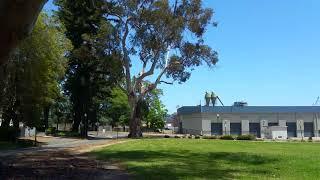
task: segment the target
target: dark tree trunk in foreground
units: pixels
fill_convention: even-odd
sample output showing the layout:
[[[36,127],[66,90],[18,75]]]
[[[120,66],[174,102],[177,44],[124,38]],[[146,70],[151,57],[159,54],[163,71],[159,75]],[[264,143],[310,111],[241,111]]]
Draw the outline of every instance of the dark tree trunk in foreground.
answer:
[[[17,46],[20,41],[30,34],[32,30],[38,16],[43,7],[47,0],[0,0],[0,26],[1,24],[0,33],[0,65],[6,62],[8,58],[10,51]]]
[[[137,103],[133,103],[135,102],[129,103],[133,105],[132,110],[132,112],[131,113],[129,125],[130,129],[128,137],[133,138],[138,138],[142,137],[141,124],[142,113],[141,110],[141,103],[140,101]],[[132,98],[130,101],[134,101]]]

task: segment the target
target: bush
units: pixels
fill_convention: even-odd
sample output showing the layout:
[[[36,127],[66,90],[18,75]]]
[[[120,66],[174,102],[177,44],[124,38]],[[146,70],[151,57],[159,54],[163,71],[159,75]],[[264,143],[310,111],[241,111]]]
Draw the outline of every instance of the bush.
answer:
[[[56,133],[57,136],[72,137],[80,137],[80,134],[78,132],[68,131],[58,131],[60,132]]]
[[[191,135],[187,137],[190,139],[192,139],[192,135]]]
[[[200,137],[201,136],[197,135],[196,134],[195,139],[200,139]]]
[[[164,138],[170,138],[170,136],[169,135],[165,135]]]
[[[46,129],[45,132],[46,135],[52,135],[56,134],[56,128],[54,127],[50,127]]]
[[[217,139],[217,136],[203,136],[203,139]]]
[[[255,140],[256,138],[256,136],[249,134],[247,135],[241,135],[237,136],[236,140],[237,139],[238,140]]]
[[[229,135],[224,135],[220,137],[220,139],[225,140],[234,140],[233,136]]]
[[[180,136],[175,135],[174,138],[180,138]]]
[[[6,141],[10,141],[14,142],[19,135],[20,134],[20,130],[18,128],[18,130],[13,127],[9,127],[7,128],[1,128],[0,131],[0,140]]]

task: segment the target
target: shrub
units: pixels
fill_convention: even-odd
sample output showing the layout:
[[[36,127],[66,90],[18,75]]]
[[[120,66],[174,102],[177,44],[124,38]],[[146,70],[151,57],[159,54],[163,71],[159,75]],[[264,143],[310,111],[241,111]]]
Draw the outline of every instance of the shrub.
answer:
[[[200,137],[201,136],[197,135],[196,134],[195,139],[200,139]]]
[[[180,138],[180,136],[175,135],[174,138]]]
[[[20,132],[20,130],[18,129],[13,128],[15,127],[9,127],[7,128],[1,128],[0,131],[0,140],[9,141],[15,141],[18,136],[19,136]]]
[[[192,139],[192,135],[191,135],[187,137],[190,139]]]
[[[203,139],[217,139],[217,136],[203,136]]]
[[[50,127],[46,129],[45,132],[46,135],[52,135],[56,134],[56,128],[54,127]]]
[[[233,136],[229,135],[224,135],[220,137],[220,139],[225,140],[234,140]]]
[[[80,136],[79,132],[67,131],[59,131],[59,132],[55,134],[58,136],[73,137],[80,137]]]
[[[164,138],[170,138],[170,136],[169,135],[165,135]]]
[[[236,140],[237,139],[238,140],[255,140],[256,138],[256,136],[249,134],[247,135],[241,135],[237,136]]]

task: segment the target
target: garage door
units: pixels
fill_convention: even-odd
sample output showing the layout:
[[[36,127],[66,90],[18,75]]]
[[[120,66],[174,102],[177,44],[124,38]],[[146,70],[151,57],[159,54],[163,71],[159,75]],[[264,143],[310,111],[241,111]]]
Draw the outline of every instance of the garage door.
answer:
[[[230,123],[230,134],[233,135],[241,135],[241,123]]]
[[[260,123],[249,123],[249,133],[256,136],[256,137],[260,137]]]
[[[297,133],[296,135],[297,131],[297,127],[295,122],[288,122],[286,123],[287,127],[287,136],[290,137],[297,137]]]
[[[222,123],[211,123],[211,134],[214,135],[222,135]]]
[[[313,137],[314,136],[313,132],[314,130],[313,126],[313,122],[305,122],[304,125],[304,137]]]

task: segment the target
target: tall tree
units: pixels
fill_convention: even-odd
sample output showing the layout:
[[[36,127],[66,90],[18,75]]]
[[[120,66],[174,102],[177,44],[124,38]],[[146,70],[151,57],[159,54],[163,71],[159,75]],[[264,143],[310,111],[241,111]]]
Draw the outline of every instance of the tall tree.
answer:
[[[71,41],[74,47],[72,51],[68,56],[70,60],[68,66],[64,88],[66,93],[70,98],[73,108],[74,115],[73,120],[73,131],[78,131],[79,125],[81,125],[82,132],[82,136],[87,136],[89,122],[93,123],[97,121],[97,117],[100,105],[105,98],[110,94],[113,85],[120,79],[122,70],[120,60],[119,62],[120,54],[117,49],[119,42],[115,37],[113,26],[105,19],[102,9],[105,3],[103,0],[79,0],[75,1],[69,0],[56,0],[55,3],[58,7],[57,15],[66,27],[66,35]]]
[[[125,74],[126,87],[125,87],[131,111],[130,122],[130,130],[129,137],[141,137],[141,105],[148,93],[156,88],[161,83],[171,84],[175,81],[180,83],[184,82],[189,78],[194,67],[205,64],[211,67],[218,61],[217,57],[217,53],[204,43],[203,36],[208,25],[217,25],[211,21],[213,13],[212,9],[202,7],[202,0],[189,0],[175,1],[171,3],[167,0],[113,0],[105,7],[107,19],[113,22],[119,33],[119,38],[121,42],[122,63]],[[140,73],[135,75],[132,74],[132,69],[133,63],[136,68],[139,63],[142,67]],[[146,80],[154,79],[154,81],[146,86],[143,85]]]
[[[2,124],[2,128],[7,128],[10,121],[12,120],[16,129],[21,121],[22,122],[29,126],[40,126],[40,119],[41,109],[54,101],[55,98],[59,95],[60,91],[58,84],[64,73],[66,61],[65,55],[71,46],[70,42],[65,37],[62,31],[63,27],[55,20],[43,13],[39,16],[34,29],[30,36],[23,40],[19,46],[14,52],[10,58],[8,63],[3,67],[7,73],[7,76],[4,82],[4,87],[1,91],[0,98],[3,102],[0,107],[2,111],[2,116],[5,123]]]

